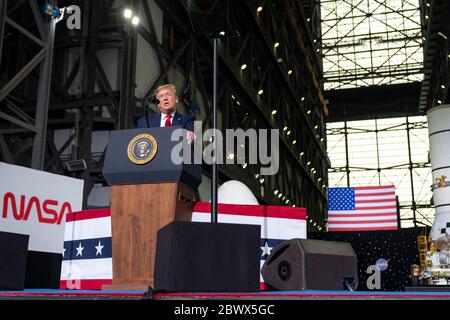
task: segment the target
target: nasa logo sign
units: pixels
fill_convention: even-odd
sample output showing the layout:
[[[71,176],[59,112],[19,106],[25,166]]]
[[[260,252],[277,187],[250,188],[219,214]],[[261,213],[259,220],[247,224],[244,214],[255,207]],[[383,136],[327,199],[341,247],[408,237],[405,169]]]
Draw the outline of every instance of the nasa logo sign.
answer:
[[[84,182],[82,180],[0,162],[0,210],[0,231],[29,235],[29,250],[34,251],[56,253],[62,253],[63,249],[66,214],[82,210],[83,188]]]

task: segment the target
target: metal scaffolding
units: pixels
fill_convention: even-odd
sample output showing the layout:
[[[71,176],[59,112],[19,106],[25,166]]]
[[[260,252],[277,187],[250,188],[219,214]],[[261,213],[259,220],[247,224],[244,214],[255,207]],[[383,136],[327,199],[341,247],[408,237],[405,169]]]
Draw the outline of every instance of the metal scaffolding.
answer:
[[[94,185],[105,183],[101,173],[105,150],[92,151],[97,135],[112,130],[132,128],[136,119],[148,111],[148,100],[156,87],[165,82],[176,82],[180,88],[195,85],[194,95],[184,106],[185,111],[195,113],[197,120],[203,120],[203,131],[210,127],[212,92],[212,40],[206,36],[193,33],[191,22],[196,23],[192,12],[197,11],[225,14],[235,34],[220,39],[218,51],[219,60],[218,129],[280,129],[280,166],[278,174],[271,176],[259,176],[260,165],[219,165],[219,182],[236,179],[245,183],[262,203],[306,207],[308,212],[308,229],[323,231],[326,223],[326,202],[327,172],[330,164],[326,152],[325,116],[328,112],[323,93],[321,58],[314,45],[314,40],[320,33],[320,9],[315,1],[206,1],[88,0],[58,1],[59,6],[79,5],[82,13],[82,26],[80,30],[67,29],[63,21],[57,25],[52,60],[50,44],[52,35],[46,31],[36,0],[14,1],[0,0],[0,34],[3,32],[0,86],[0,139],[1,161],[39,169],[39,159],[43,159],[40,169],[85,179],[84,206]],[[124,21],[123,10],[126,6],[139,13],[141,22],[136,28]],[[142,85],[143,66],[155,76],[147,86]],[[67,130],[64,141],[54,143],[61,130]],[[47,59],[53,62],[53,72],[50,77],[48,64],[41,63]],[[148,67],[142,61],[151,56],[155,62]],[[80,164],[75,171],[68,170],[71,164]],[[203,174],[208,175],[210,171],[205,164]],[[186,97],[180,91],[180,100]]]
[[[390,0],[386,1],[350,0],[340,1],[326,0],[321,2],[322,20],[322,35],[320,39],[324,63],[325,86],[326,90],[376,85],[404,83],[423,80],[423,73],[422,27],[419,4],[415,1],[408,1]]]

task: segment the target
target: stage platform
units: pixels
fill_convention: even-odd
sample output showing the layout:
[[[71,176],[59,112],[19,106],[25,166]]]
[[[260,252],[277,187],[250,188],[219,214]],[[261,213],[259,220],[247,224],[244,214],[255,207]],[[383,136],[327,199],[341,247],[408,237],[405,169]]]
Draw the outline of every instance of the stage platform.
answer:
[[[164,301],[173,300],[450,300],[450,291],[439,291],[429,292],[414,291],[402,292],[384,292],[356,291],[355,292],[345,291],[263,291],[251,293],[222,293],[218,292],[196,293],[185,293],[153,292],[134,290],[119,291],[113,290],[56,290],[34,289],[29,289],[22,291],[0,291],[0,300],[166,300]]]

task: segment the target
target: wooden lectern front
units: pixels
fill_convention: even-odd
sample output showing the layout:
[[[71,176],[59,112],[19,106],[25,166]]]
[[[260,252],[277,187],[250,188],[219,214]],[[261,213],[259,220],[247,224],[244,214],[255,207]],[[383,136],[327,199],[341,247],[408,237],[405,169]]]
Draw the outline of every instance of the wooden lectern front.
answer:
[[[113,274],[112,285],[104,285],[102,289],[115,290],[139,289],[146,290],[154,287],[154,273],[157,233],[159,229],[174,221],[191,221],[194,192],[201,180],[201,165],[187,164],[174,164],[171,158],[171,151],[177,142],[171,141],[171,133],[179,127],[136,129],[116,131],[112,131],[103,169],[103,174],[110,187],[111,220],[112,234],[112,266]],[[142,139],[150,145],[150,153],[157,149],[152,159],[145,163],[139,163],[139,145]]]

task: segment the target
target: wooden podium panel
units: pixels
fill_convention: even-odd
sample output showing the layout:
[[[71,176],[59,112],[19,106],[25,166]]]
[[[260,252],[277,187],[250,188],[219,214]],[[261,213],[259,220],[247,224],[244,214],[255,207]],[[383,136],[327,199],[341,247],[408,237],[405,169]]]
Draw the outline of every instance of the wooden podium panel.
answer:
[[[183,183],[161,183],[126,185],[114,185],[110,187],[111,197],[112,256],[113,281],[111,285],[103,286],[103,290],[122,289],[147,289],[154,286],[154,271],[157,235],[158,230],[173,221],[191,221],[194,192]]]

